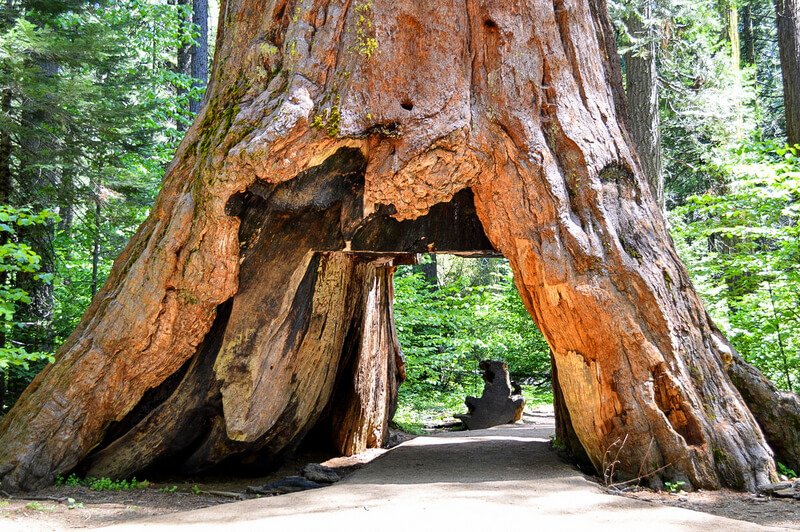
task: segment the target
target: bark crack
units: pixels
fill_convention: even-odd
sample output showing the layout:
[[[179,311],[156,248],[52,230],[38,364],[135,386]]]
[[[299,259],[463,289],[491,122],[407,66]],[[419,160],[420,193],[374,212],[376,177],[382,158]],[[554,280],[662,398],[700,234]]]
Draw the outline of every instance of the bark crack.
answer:
[[[585,90],[583,78],[574,48],[574,39],[571,34],[571,30],[569,26],[569,11],[565,5],[565,0],[553,0],[553,11],[556,24],[558,29],[565,58],[569,64],[584,107],[588,109],[588,98]]]

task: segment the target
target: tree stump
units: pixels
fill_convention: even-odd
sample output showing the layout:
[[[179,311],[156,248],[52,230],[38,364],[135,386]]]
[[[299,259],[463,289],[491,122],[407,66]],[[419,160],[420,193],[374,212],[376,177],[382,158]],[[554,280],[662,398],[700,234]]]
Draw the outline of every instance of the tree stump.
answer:
[[[462,421],[469,430],[482,429],[504,424],[516,422],[521,418],[525,402],[518,385],[511,382],[507,364],[501,361],[484,360],[480,362],[479,367],[483,372],[484,388],[480,399],[469,395],[465,401],[468,410],[468,414],[458,414],[454,416]]]

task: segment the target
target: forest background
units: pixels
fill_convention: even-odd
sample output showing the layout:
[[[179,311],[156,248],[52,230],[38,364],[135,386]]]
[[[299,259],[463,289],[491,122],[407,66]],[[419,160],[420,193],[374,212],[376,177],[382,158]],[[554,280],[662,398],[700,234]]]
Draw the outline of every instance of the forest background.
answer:
[[[106,277],[116,257],[148,213],[171,155],[201,104],[213,45],[218,6],[205,0],[5,0],[0,8],[0,415],[6,412],[71,332]],[[710,314],[744,357],[783,389],[800,392],[800,138],[798,0],[628,0],[608,3],[616,27],[629,101],[631,130],[651,186],[670,223],[672,235]],[[408,363],[408,379],[401,392],[397,421],[410,431],[435,418],[462,411],[465,394],[480,394],[479,360],[504,359],[531,403],[551,402],[549,348],[521,303],[507,262],[500,258],[465,259],[431,254],[418,266],[400,268],[395,276],[397,330]]]

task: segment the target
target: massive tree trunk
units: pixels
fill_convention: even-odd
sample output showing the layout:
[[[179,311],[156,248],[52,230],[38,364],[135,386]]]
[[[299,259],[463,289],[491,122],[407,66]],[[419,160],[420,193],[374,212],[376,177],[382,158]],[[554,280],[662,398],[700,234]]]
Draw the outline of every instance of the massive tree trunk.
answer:
[[[786,131],[788,143],[792,145],[800,143],[800,0],[775,0],[776,18],[784,93],[784,108],[786,120]]]
[[[615,442],[627,441],[617,455],[617,479],[667,466],[649,480],[680,479],[694,486],[752,488],[774,475],[772,453],[757,422],[725,372],[738,359],[705,313],[676,254],[623,124],[621,79],[603,0],[420,2],[409,0],[319,0],[303,2],[235,0],[224,2],[208,101],[179,148],[151,214],[116,263],[109,279],[52,365],[39,375],[0,426],[0,472],[5,488],[34,488],[75,467],[94,474],[122,476],[168,457],[189,473],[224,464],[266,467],[316,427],[347,452],[381,443],[402,369],[390,309],[392,266],[421,252],[502,253],[510,260],[520,294],[552,348],[563,402],[575,436],[598,471]]]

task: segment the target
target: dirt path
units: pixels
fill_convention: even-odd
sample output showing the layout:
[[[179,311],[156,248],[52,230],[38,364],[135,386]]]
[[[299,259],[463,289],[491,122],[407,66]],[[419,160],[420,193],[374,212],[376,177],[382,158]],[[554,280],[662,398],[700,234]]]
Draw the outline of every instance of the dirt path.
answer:
[[[109,532],[147,531],[212,530],[224,524],[226,530],[286,530],[338,529],[430,527],[444,524],[449,527],[515,529],[526,523],[562,530],[578,530],[590,527],[594,530],[679,531],[745,531],[784,530],[641,500],[607,494],[600,487],[560,460],[547,444],[553,429],[551,416],[527,416],[527,423],[479,431],[447,433],[417,438],[391,450],[337,484],[321,489],[280,496],[219,505],[202,509],[134,520],[102,530]],[[761,522],[797,525],[800,521],[797,514],[781,516],[779,511],[796,510],[791,501],[766,501],[753,504],[755,509],[773,518]],[[0,522],[3,531],[62,530],[53,522],[8,519]]]

